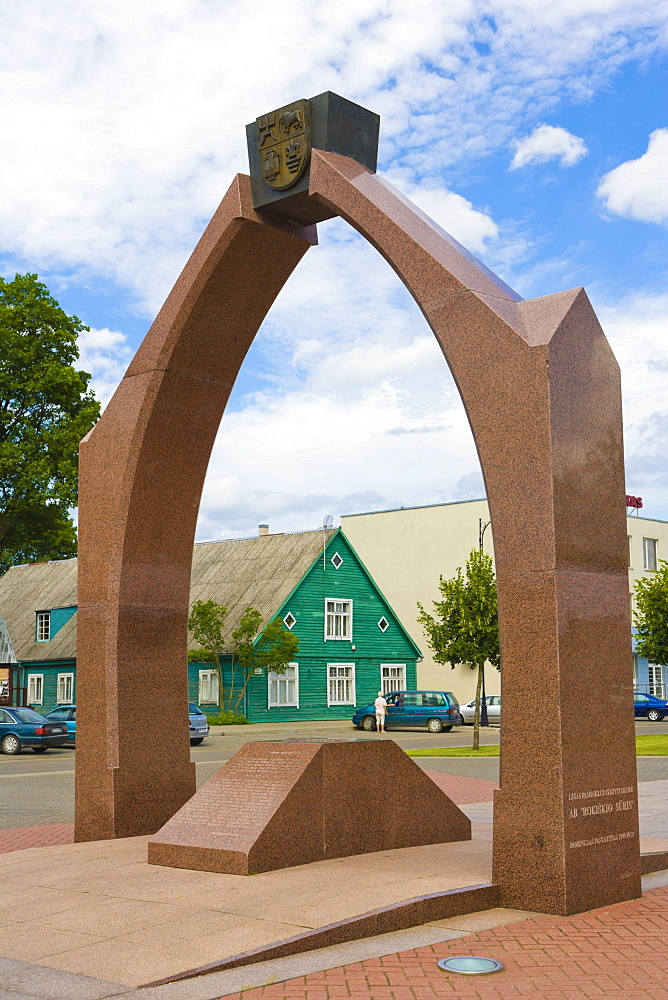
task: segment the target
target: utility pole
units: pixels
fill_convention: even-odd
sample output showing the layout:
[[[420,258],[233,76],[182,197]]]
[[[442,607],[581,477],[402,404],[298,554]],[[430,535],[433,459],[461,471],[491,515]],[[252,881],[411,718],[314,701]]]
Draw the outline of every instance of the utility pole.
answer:
[[[480,720],[481,727],[489,727],[488,715],[485,690],[485,667],[483,662],[482,667],[482,698]],[[484,534],[486,530],[490,525],[492,521],[483,522],[482,518],[479,518],[479,549],[482,554],[483,546]]]

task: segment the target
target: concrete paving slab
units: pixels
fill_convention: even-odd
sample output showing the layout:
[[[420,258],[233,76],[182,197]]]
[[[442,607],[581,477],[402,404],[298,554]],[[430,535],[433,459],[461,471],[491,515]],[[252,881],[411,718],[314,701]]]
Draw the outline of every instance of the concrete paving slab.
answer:
[[[396,951],[425,946],[466,936],[467,932],[453,931],[425,925],[410,930],[394,932],[266,962],[155,987],[133,990],[123,994],[123,1000],[215,1000],[228,994],[286,980],[382,956]]]
[[[68,972],[60,972],[43,966],[0,957],[0,996],[5,995],[13,1000],[90,1000],[99,1000],[116,995],[124,988],[117,983],[96,978],[74,975]]]
[[[491,847],[484,827],[482,837],[469,842],[427,846],[331,860],[249,877],[159,867],[146,863],[146,837],[89,844],[77,844],[20,852],[24,857],[0,866],[0,873],[13,882],[18,869],[23,885],[53,895],[62,891],[65,907],[38,915],[25,911],[0,943],[0,951],[12,958],[37,961],[44,966],[135,987],[245,952],[267,947],[308,930],[356,917],[373,909],[427,894],[488,882],[491,875]]]

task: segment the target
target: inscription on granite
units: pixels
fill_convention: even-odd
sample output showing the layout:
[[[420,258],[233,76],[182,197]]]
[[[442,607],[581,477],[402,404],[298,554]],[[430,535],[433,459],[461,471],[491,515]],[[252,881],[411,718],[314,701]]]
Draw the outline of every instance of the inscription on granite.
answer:
[[[471,839],[470,820],[394,742],[312,740],[247,744],[149,841],[148,856],[149,863],[237,874],[250,874],[328,858],[395,848]],[[374,820],[370,824],[366,810],[360,810],[360,787],[378,788],[381,783],[384,790],[374,802]]]

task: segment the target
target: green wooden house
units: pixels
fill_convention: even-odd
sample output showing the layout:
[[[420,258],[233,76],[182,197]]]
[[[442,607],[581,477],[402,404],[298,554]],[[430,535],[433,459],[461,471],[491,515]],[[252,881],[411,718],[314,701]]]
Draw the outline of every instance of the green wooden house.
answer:
[[[252,674],[241,709],[251,722],[348,719],[357,706],[371,703],[379,692],[416,687],[416,662],[422,655],[340,529],[257,536],[253,538],[195,544],[191,580],[191,601],[213,599],[229,608],[225,631],[230,645],[222,659],[226,688],[231,680],[231,634],[248,605],[259,609],[265,625],[279,615],[299,640],[299,653],[284,674]],[[0,580],[0,615],[5,618],[29,704],[41,712],[76,700],[76,560],[12,567]],[[189,697],[211,716],[220,712],[217,678],[209,663],[189,663]],[[154,706],[159,711],[159,691]]]

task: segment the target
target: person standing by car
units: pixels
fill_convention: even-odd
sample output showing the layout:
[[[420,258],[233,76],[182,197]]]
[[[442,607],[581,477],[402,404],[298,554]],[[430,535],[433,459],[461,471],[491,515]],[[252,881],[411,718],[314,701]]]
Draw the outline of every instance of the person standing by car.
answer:
[[[384,697],[382,691],[378,691],[378,696],[374,702],[376,717],[376,727],[379,732],[385,732],[385,718],[387,707],[387,702]]]

